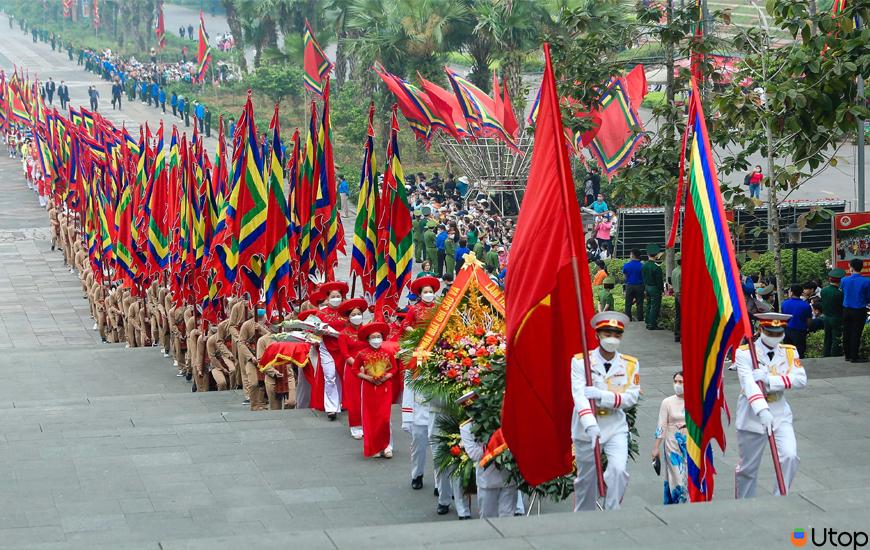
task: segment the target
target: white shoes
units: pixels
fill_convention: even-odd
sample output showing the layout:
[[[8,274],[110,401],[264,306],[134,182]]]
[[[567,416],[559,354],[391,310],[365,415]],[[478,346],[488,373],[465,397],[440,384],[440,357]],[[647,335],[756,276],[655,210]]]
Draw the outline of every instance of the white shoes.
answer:
[[[391,446],[389,446],[378,455],[384,457],[382,458],[391,459],[393,456],[393,451]]]
[[[173,366],[176,367],[180,366],[178,365],[178,361],[176,360],[173,361]]]
[[[352,426],[354,427],[350,427],[350,433],[352,438],[357,440],[361,440],[363,437],[363,431],[361,427],[357,426]]]
[[[97,322],[96,324],[95,322],[92,328],[92,330],[95,330],[95,332],[98,328]]]

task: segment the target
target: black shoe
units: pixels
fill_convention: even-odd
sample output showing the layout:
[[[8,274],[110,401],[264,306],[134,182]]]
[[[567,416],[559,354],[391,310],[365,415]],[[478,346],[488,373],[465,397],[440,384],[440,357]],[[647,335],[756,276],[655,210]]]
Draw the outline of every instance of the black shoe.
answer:
[[[438,504],[436,509],[436,513],[439,515],[446,515],[449,511],[449,505],[444,505]]]
[[[327,416],[330,421],[335,421],[337,417],[337,414],[333,412],[329,413],[328,412]]]
[[[411,488],[415,490],[419,490],[422,489],[423,485],[423,476],[421,475],[412,479],[411,484]]]
[[[433,493],[435,497],[438,497],[439,495],[439,491],[437,487],[435,487]]]
[[[471,518],[471,516],[459,516],[458,519],[461,520],[470,520]]]

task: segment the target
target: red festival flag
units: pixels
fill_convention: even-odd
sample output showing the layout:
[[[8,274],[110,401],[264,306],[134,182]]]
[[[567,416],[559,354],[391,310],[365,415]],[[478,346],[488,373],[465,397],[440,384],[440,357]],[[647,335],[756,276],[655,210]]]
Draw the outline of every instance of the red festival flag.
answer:
[[[503,433],[524,478],[534,486],[572,471],[571,427],[573,404],[571,389],[570,364],[572,357],[583,349],[582,335],[593,313],[592,293],[579,207],[576,199],[567,149],[563,146],[564,134],[549,47],[546,43],[544,47],[546,63],[528,183],[518,220],[506,282],[507,359],[506,382],[502,421]],[[587,349],[595,347],[595,336],[588,330]]]
[[[196,81],[200,83],[204,82],[211,60],[210,46],[209,46],[207,33],[205,29],[204,18],[203,12],[201,10],[200,15],[199,39],[198,46],[197,69]]]
[[[333,67],[332,63],[325,54],[316,39],[309,23],[306,18],[303,39],[303,59],[304,81],[305,86],[313,93],[321,96],[323,92],[323,81]]]
[[[158,43],[159,48],[164,48],[166,44],[165,31],[165,26],[163,6],[163,0],[158,0],[157,7],[157,25],[155,31]]]

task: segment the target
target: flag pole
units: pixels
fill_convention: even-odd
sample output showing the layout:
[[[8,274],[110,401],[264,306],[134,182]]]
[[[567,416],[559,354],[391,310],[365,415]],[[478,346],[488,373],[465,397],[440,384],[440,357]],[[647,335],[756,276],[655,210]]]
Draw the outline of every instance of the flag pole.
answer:
[[[772,427],[767,434],[773,462],[776,479],[780,495],[784,496],[788,493],[785,483],[774,434]],[[755,343],[750,339],[748,347],[750,351],[753,369],[759,369],[757,354],[755,348]],[[766,395],[766,389],[763,382],[756,382],[763,394]]]

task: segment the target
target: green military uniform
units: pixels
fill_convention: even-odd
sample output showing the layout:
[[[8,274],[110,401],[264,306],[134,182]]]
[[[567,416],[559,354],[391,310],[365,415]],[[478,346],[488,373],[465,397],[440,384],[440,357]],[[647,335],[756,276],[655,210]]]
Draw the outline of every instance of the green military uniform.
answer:
[[[845,271],[841,269],[835,269],[828,273],[832,283],[821,289],[821,305],[823,316],[824,335],[823,352],[823,357],[840,356],[843,352],[842,345],[843,311],[844,292],[839,288],[840,279],[845,276]]]
[[[492,246],[490,250],[485,253],[484,260],[487,272],[494,274],[498,274],[500,263],[498,254]]]
[[[483,260],[485,255],[485,245],[479,241],[472,246],[472,250],[475,254],[478,260]]]
[[[675,256],[675,260],[677,264],[672,271],[671,278],[671,284],[674,294],[675,317],[674,324],[674,338],[675,342],[679,342],[681,333],[680,331],[681,327],[681,274],[680,255],[678,252]]]
[[[445,242],[444,246],[445,248],[445,267],[444,272],[451,274],[451,275],[455,273],[455,256],[457,245],[455,241],[449,238]]]
[[[613,295],[610,289],[603,286],[598,290],[598,306],[599,312],[604,311],[614,311],[615,308]],[[615,284],[615,279],[612,277],[606,277],[603,281],[603,285],[611,286]]]
[[[659,330],[658,324],[661,305],[664,281],[663,270],[652,259],[648,259],[643,263],[642,270],[642,274],[645,291],[645,314],[644,318],[647,330]],[[652,257],[656,255],[661,251],[659,245],[649,245],[647,248],[648,255]]]
[[[425,258],[433,264],[433,269],[436,268],[435,264],[437,257],[436,237],[435,228],[437,227],[437,223],[433,220],[429,220],[426,224],[426,229],[423,235],[423,239],[425,248]]]
[[[416,209],[415,214],[416,219],[413,224],[413,241],[415,249],[415,261],[419,263],[423,261],[425,254],[424,236],[426,225],[426,220],[422,215],[422,211]]]

